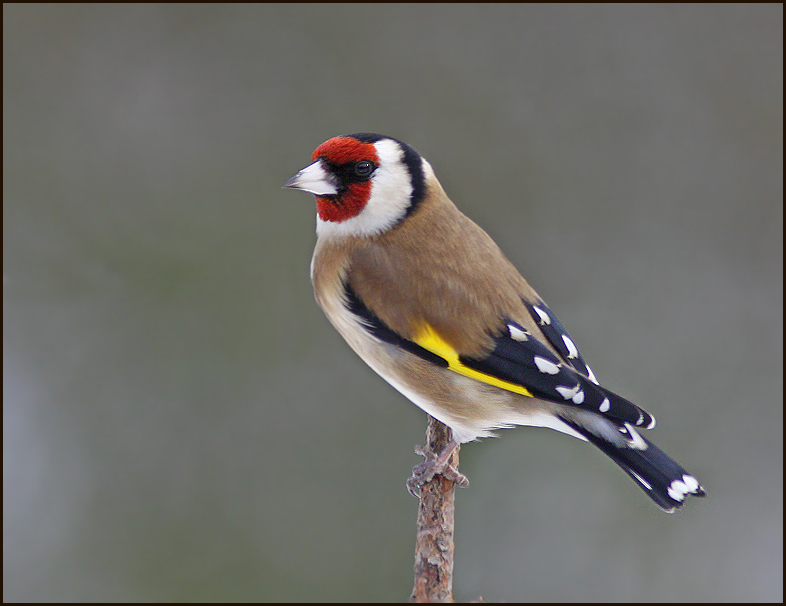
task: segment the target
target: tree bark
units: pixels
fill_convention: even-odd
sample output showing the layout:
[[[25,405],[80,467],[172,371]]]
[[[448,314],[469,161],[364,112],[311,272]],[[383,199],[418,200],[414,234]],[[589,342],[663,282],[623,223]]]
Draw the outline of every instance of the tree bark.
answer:
[[[411,600],[415,602],[453,602],[454,517],[455,483],[438,473],[421,488],[417,521],[417,532],[414,569],[415,579]],[[451,429],[429,415],[426,436],[426,447],[436,453],[442,452],[451,441]],[[451,465],[458,469],[459,459],[457,447],[450,460]]]

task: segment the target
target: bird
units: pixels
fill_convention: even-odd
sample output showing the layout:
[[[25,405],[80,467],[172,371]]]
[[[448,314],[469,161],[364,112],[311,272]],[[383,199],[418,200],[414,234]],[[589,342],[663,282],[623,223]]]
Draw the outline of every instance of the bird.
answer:
[[[316,241],[310,271],[316,301],[334,327],[359,357],[398,392],[451,429],[452,440],[439,454],[421,446],[415,450],[427,460],[415,467],[406,487],[416,496],[421,485],[439,473],[463,486],[469,482],[449,464],[451,455],[461,444],[496,435],[494,430],[516,426],[547,427],[591,443],[612,459],[663,511],[674,512],[691,495],[703,498],[706,494],[699,481],[641,434],[655,426],[655,418],[639,406],[601,385],[559,320],[499,248],[489,235],[458,209],[444,191],[430,163],[407,144],[395,138],[373,133],[356,133],[332,137],[314,149],[311,163],[285,182],[284,187],[308,192],[315,197],[317,214]]]

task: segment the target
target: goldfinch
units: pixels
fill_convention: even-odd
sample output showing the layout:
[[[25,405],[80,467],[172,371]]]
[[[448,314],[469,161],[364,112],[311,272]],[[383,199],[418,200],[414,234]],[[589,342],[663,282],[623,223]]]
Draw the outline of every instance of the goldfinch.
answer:
[[[409,400],[452,429],[453,442],[441,453],[425,453],[428,463],[416,468],[409,490],[439,472],[463,484],[467,481],[446,463],[457,445],[493,435],[493,430],[518,425],[548,427],[592,443],[613,459],[657,505],[670,513],[681,506],[688,495],[706,496],[697,479],[639,433],[655,426],[655,418],[641,408],[600,385],[559,320],[485,232],[462,213],[446,195],[429,163],[410,146],[391,137],[366,132],[330,138],[314,150],[311,163],[283,185],[314,194],[317,208],[317,241],[311,264],[311,277],[317,303],[348,344],[372,369]]]

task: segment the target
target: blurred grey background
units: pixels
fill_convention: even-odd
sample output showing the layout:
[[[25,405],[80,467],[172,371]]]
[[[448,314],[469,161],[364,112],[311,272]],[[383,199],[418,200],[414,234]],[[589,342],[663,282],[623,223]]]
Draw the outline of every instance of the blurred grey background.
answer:
[[[462,469],[472,481],[457,497],[456,595],[459,599],[645,601],[783,600],[783,424],[782,292],[783,182],[783,5],[318,5],[3,5],[4,600],[319,600],[377,601],[406,599],[411,591],[416,502],[403,488],[425,429],[425,415],[376,376],[343,343],[313,302],[308,273],[315,223],[312,197],[280,188],[324,139],[346,132],[376,131],[405,140],[430,160],[451,198],[494,237],[566,325],[603,383],[648,408],[660,421],[651,438],[703,481],[710,498],[665,515],[606,457],[588,445],[551,431],[523,427],[462,449]]]

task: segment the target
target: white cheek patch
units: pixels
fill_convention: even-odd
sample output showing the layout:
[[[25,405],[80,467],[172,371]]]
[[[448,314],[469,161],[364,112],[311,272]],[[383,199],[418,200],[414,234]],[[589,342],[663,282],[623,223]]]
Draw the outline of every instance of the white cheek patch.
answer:
[[[412,178],[404,161],[404,152],[396,141],[388,139],[382,139],[374,143],[379,160],[378,165],[371,178],[371,188],[368,202],[358,215],[341,222],[324,221],[317,217],[317,232],[319,236],[374,236],[392,227],[405,216],[412,202],[413,187]]]
[[[404,155],[403,151],[397,142],[387,139],[382,139],[374,144],[379,158],[379,165],[373,175],[370,199],[364,212],[371,212],[381,223],[391,223],[400,220],[406,213],[410,205],[413,192],[412,178],[407,167],[404,162]]]

